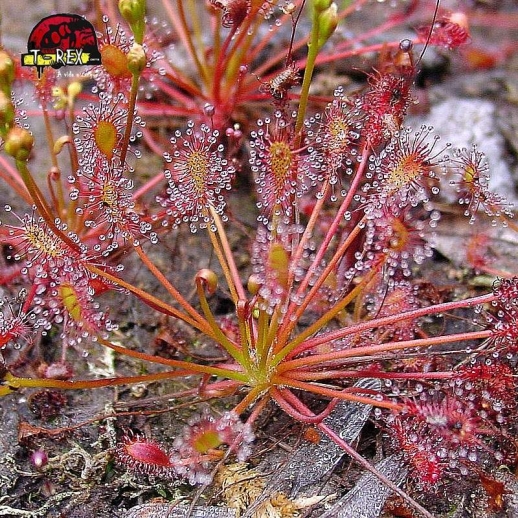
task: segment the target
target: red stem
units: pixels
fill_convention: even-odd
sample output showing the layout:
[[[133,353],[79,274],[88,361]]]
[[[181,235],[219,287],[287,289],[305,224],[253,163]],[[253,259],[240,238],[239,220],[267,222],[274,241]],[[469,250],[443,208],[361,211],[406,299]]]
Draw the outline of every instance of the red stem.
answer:
[[[363,174],[367,166],[369,150],[366,145],[362,153],[360,164],[349,188],[349,190],[338,211],[333,222],[329,228],[325,238],[319,247],[318,251],[304,278],[297,291],[297,299],[306,300],[303,304],[305,309],[311,300],[309,296],[303,297],[304,292],[310,282],[311,278],[320,265],[332,239],[335,237],[339,226],[342,223],[344,214],[350,207],[360,183],[363,178]],[[281,327],[280,334],[286,336],[293,330],[296,325],[296,319],[289,318],[294,314],[299,315],[302,313],[295,302],[291,302],[288,308],[284,319],[284,323]],[[326,268],[323,275],[321,275],[316,283],[319,288],[328,276],[330,269]],[[339,256],[334,259],[338,260]]]
[[[338,399],[333,399],[321,413],[310,417],[297,411],[293,404],[294,400],[298,400],[290,390],[273,387],[270,392],[272,397],[283,411],[298,421],[308,424],[314,424],[322,422],[334,409],[339,401]]]
[[[318,354],[293,360],[286,361],[281,364],[278,369],[279,373],[313,365],[317,365],[320,369],[323,363],[331,361],[342,360],[346,358],[362,358],[366,356],[372,356],[379,353],[384,353],[402,349],[419,348],[456,342],[471,340],[476,340],[489,338],[492,334],[492,330],[483,330],[485,331],[470,332],[420,339],[409,340],[396,342],[389,342],[381,344],[356,347],[340,351],[323,354]],[[330,340],[326,340],[320,343],[326,343]]]
[[[0,177],[5,180],[8,185],[15,190],[17,195],[24,200],[27,204],[32,205],[33,201],[24,183],[20,177],[18,173],[4,157],[0,156]]]
[[[319,395],[320,396],[355,402],[368,405],[373,405],[380,408],[384,408],[395,411],[401,411],[402,405],[385,400],[378,401],[371,397],[367,397],[354,394],[348,389],[336,389],[325,386],[292,379],[288,377],[275,374],[271,381],[272,385],[294,388]]]
[[[361,334],[361,333],[374,328],[387,326],[397,322],[416,319],[425,316],[437,313],[442,313],[456,309],[470,307],[489,303],[495,300],[496,296],[491,293],[482,296],[456,301],[448,302],[384,317],[362,322],[338,330],[323,333],[313,338],[304,341],[288,355],[288,358],[293,357],[309,349],[315,348],[319,345],[355,334]],[[466,338],[458,338],[462,340],[476,338],[477,333],[465,333],[471,337]],[[490,335],[490,331],[483,331],[480,338],[486,338]],[[363,348],[354,348],[356,352]]]
[[[220,50],[214,73],[213,84],[213,101],[215,104],[217,106],[221,104],[221,84],[223,81],[223,69],[225,62],[226,64],[225,56],[229,47],[230,43],[236,32],[237,28],[233,26],[230,31],[225,40]]]
[[[387,379],[393,380],[398,379],[420,380],[425,379],[429,379],[433,380],[440,379],[451,379],[456,374],[452,371],[438,372],[407,372],[403,373],[393,372],[386,372],[370,370],[335,370],[316,371],[298,369],[291,372],[285,372],[283,375],[291,379],[303,381],[311,381],[343,379],[360,379],[364,378]]]

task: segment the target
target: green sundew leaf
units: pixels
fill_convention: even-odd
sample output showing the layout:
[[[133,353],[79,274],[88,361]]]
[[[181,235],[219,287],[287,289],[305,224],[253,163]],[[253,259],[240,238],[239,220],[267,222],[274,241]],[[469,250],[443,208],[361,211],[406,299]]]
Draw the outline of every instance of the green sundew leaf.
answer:
[[[288,286],[289,266],[289,254],[280,243],[272,243],[268,256],[268,268],[274,273],[276,280],[281,287],[286,290]]]

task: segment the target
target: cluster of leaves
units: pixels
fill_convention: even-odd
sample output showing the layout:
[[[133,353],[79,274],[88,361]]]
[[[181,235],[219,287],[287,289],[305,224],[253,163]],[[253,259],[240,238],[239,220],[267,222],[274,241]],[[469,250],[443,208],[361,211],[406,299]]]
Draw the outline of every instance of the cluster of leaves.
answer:
[[[3,151],[14,163],[2,159],[2,177],[32,208],[20,217],[6,205],[0,228],[0,241],[6,256],[1,278],[8,289],[23,289],[17,297],[5,299],[0,330],[0,343],[7,356],[1,394],[25,387],[80,389],[199,376],[201,385],[182,392],[182,397],[221,397],[241,391],[243,397],[230,413],[217,418],[205,413],[191,422],[170,450],[141,435],[127,435],[115,451],[120,462],[138,473],[187,478],[192,483],[207,482],[211,462],[222,459],[224,443],[244,461],[250,450],[251,426],[271,399],[296,420],[315,425],[366,467],[366,461],[323,422],[340,400],[375,406],[381,425],[411,467],[410,476],[423,490],[432,491],[456,474],[476,478],[503,462],[516,463],[516,336],[518,280],[511,272],[491,292],[471,298],[442,300],[420,268],[433,254],[433,231],[441,216],[436,203],[448,188],[471,220],[483,217],[513,227],[511,206],[488,189],[488,168],[480,150],[450,150],[429,126],[413,130],[404,126],[416,73],[413,47],[422,42],[454,48],[470,38],[463,17],[446,15],[414,38],[383,44],[384,58],[362,92],[347,93],[339,87],[324,108],[306,115],[314,68],[318,62],[360,53],[349,49],[363,39],[350,40],[329,51],[324,45],[353,7],[341,11],[329,0],[287,3],[247,1],[208,2],[213,23],[224,37],[213,40],[210,54],[196,47],[198,24],[188,25],[182,0],[175,29],[200,71],[200,86],[181,73],[158,52],[159,39],[148,32],[143,1],[120,0],[120,12],[131,29],[131,37],[105,23],[100,49],[103,64],[88,72],[96,85],[84,96],[79,79],[63,83],[55,71],[47,68],[34,87],[46,126],[46,135],[34,134],[16,87],[28,75],[5,50],[0,53],[0,108]],[[223,351],[218,361],[174,360],[120,346],[112,338],[117,328],[100,302],[106,290],[121,298],[132,296],[161,315],[183,321]],[[192,273],[199,303],[193,306],[148,255],[148,249],[186,225],[193,232],[207,232],[234,310],[224,319],[216,318],[207,298],[218,290],[219,276],[207,268]],[[153,102],[137,100],[141,82],[172,98],[176,116],[187,93],[200,102],[183,130],[176,129],[164,154],[164,169],[137,187],[140,157],[134,142],[147,134],[144,116],[152,112]],[[250,254],[252,272],[245,283],[227,236],[227,196],[237,176],[249,170],[255,180],[258,218]],[[74,379],[74,351],[89,352],[95,346],[168,368],[155,373],[84,380]],[[266,70],[282,62],[281,58],[254,68],[261,48],[252,45],[265,19],[276,18],[267,41],[271,43],[286,20],[297,21],[303,12],[309,21],[309,36],[293,41],[282,72],[269,78]],[[26,378],[9,359],[11,348],[21,348],[25,356],[50,331],[62,348],[51,364],[37,370],[42,378]],[[125,278],[123,262],[140,261],[164,288],[165,298]],[[30,161],[35,139],[48,142],[52,165],[47,175],[47,194],[40,187]],[[458,311],[474,311],[475,327],[451,335],[431,325]],[[258,99],[267,113],[254,123],[239,124],[239,110]],[[304,390],[327,404],[318,414],[312,411],[299,396]],[[354,383],[362,378],[382,379],[384,390],[363,389]],[[295,62],[291,53],[309,43],[305,59]],[[392,484],[393,488],[426,516],[430,514]]]

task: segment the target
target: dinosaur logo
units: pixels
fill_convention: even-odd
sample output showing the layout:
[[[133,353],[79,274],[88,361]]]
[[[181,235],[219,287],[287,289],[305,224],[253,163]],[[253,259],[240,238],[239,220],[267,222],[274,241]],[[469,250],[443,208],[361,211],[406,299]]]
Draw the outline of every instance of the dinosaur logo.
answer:
[[[22,66],[36,66],[40,78],[44,67],[50,66],[56,69],[66,66],[96,65],[101,63],[101,56],[97,44],[97,40],[94,28],[91,23],[81,16],[74,14],[57,14],[43,18],[33,29],[29,37],[27,46],[28,52],[22,55]]]

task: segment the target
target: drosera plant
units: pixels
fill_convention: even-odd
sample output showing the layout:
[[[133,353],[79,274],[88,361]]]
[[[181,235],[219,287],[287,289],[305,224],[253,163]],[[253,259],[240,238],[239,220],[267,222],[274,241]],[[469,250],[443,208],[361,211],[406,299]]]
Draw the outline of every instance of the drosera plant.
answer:
[[[369,31],[354,31],[355,22],[347,23],[350,18],[364,9],[372,10],[375,6],[367,0],[356,0],[340,4],[335,15],[348,32],[334,35],[333,46],[317,50],[314,44],[306,54],[309,30],[293,30],[299,23],[309,24],[305,0],[262,1],[258,0],[208,1],[204,10],[195,3],[184,0],[174,3],[164,0],[155,7],[159,15],[150,18],[144,44],[151,55],[141,81],[142,98],[139,112],[149,120],[142,132],[147,144],[160,154],[167,150],[167,140],[163,135],[164,117],[169,116],[171,129],[181,128],[189,121],[206,124],[226,135],[234,145],[240,145],[243,131],[250,132],[249,121],[257,119],[272,100],[282,102],[286,96],[298,98],[298,92],[289,92],[302,81],[301,71],[317,66],[335,66],[348,59],[366,56],[396,48],[400,42],[387,36],[390,30],[412,24],[419,28],[413,39],[413,43],[423,43],[428,39],[427,28],[423,21],[429,10],[426,2],[395,2]],[[114,91],[124,92],[130,78],[125,67],[126,54],[129,47],[124,25],[115,25],[116,12],[104,15],[101,43],[106,41],[114,76],[106,78]],[[468,40],[467,22],[460,13],[441,13],[437,21],[439,28],[433,34],[438,45],[454,48]],[[322,108],[331,99],[328,92],[319,96],[300,95],[301,103],[308,101]],[[106,77],[106,67],[99,67],[101,76]],[[449,22],[450,15],[459,22]],[[97,13],[97,18],[102,18],[104,13]]]
[[[16,61],[4,51],[0,54],[1,120],[4,160],[3,178],[32,206],[22,217],[6,206],[0,237],[8,264],[2,277],[11,290],[26,290],[5,302],[0,333],[5,360],[0,391],[3,396],[24,388],[76,390],[179,379],[200,381],[176,397],[212,399],[239,395],[238,404],[218,417],[206,410],[192,419],[170,448],[140,434],[126,434],[114,451],[119,463],[138,473],[208,483],[211,466],[225,458],[224,444],[243,461],[250,452],[254,423],[272,401],[296,421],[317,427],[424,516],[433,516],[419,502],[388,480],[323,421],[341,400],[373,406],[379,423],[411,468],[409,478],[429,494],[459,474],[476,484],[477,478],[491,476],[498,464],[515,464],[516,329],[518,296],[518,277],[497,280],[489,293],[438,300],[432,287],[426,291],[421,265],[432,255],[431,237],[440,215],[434,204],[441,186],[452,189],[470,217],[486,217],[477,211],[481,203],[493,218],[513,226],[511,208],[488,191],[485,166],[479,151],[452,153],[427,126],[414,131],[404,126],[416,72],[413,42],[406,39],[385,49],[383,65],[370,74],[366,90],[348,96],[340,88],[321,113],[306,115],[315,62],[341,19],[335,2],[316,0],[290,6],[289,21],[303,7],[311,23],[300,91],[296,99],[288,95],[289,75],[270,86],[271,109],[245,136],[250,153],[243,159],[211,121],[193,122],[173,134],[159,181],[167,187],[155,193],[156,203],[145,204],[138,194],[160,184],[157,180],[135,189],[139,161],[128,154],[135,125],[140,125],[138,93],[141,76],[147,72],[145,7],[141,0],[120,0],[119,7],[132,32],[125,57],[129,94],[97,91],[98,98],[77,115],[72,108],[79,87],[68,87],[72,133],[56,138],[48,127],[45,135],[34,134],[16,99]],[[113,337],[116,327],[103,307],[103,292],[122,298],[133,297],[162,316],[181,321],[221,350],[222,357],[214,361],[198,361],[196,355],[176,360],[120,345]],[[187,224],[193,233],[207,233],[220,273],[205,267],[193,273],[196,305],[170,281],[171,273],[156,266],[148,252],[172,231]],[[228,235],[227,191],[231,190],[238,160],[256,176],[258,216],[251,251],[249,276],[239,269]],[[95,347],[164,368],[148,373],[78,380],[71,365],[75,353]],[[33,343],[54,332],[62,346],[47,377],[28,377],[9,361],[10,348],[21,348],[27,355]],[[48,178],[49,198],[35,179],[31,155],[37,139],[47,140],[54,162]],[[152,274],[165,293],[163,297],[125,277],[125,264],[136,260]],[[451,46],[467,41],[467,29],[435,23],[430,41]],[[452,333],[440,326],[446,316],[461,313],[473,313],[472,327]],[[264,3],[245,2],[239,26],[262,24]],[[223,320],[217,317],[209,299],[223,288],[228,294],[233,311]],[[222,24],[237,23],[228,12],[235,3],[212,2]],[[239,51],[238,41],[248,34],[230,28],[223,46]],[[366,377],[383,381],[383,390],[363,389],[354,383]],[[70,174],[62,173],[64,149],[69,150]],[[451,186],[444,173],[454,170],[461,182]],[[47,90],[54,80],[51,70],[42,83]],[[313,395],[318,412],[300,393]],[[477,201],[466,204],[468,187]],[[65,175],[68,189],[60,189]]]

